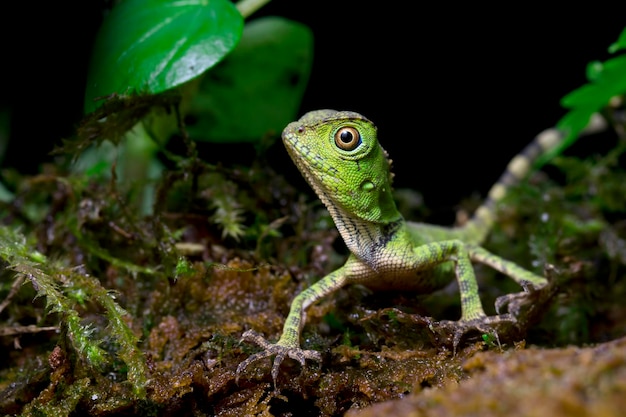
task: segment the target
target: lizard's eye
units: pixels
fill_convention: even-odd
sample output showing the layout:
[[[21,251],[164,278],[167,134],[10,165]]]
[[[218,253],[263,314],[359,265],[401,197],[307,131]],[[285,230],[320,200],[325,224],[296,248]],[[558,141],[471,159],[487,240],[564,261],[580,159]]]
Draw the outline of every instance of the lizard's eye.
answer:
[[[335,132],[335,144],[341,149],[347,151],[351,151],[358,147],[361,143],[361,138],[360,134],[356,128],[350,127],[344,127]]]

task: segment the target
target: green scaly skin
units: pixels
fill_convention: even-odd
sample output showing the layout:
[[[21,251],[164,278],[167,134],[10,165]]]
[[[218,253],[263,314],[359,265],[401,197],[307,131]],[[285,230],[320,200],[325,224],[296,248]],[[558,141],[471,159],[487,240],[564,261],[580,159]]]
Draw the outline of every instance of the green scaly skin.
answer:
[[[560,136],[554,131],[539,136],[509,163],[506,171],[491,189],[485,202],[476,212],[473,218],[462,227],[450,228],[406,221],[398,211],[392,196],[390,164],[387,154],[379,144],[375,125],[360,114],[346,111],[321,110],[308,113],[285,128],[282,137],[289,155],[327,208],[351,253],[345,264],[294,297],[280,340],[271,344],[252,330],[245,331],[241,339],[259,344],[264,350],[243,361],[237,369],[237,376],[253,362],[266,357],[275,356],[271,375],[276,382],[281,362],[288,356],[304,365],[306,359],[321,361],[320,352],[300,349],[299,340],[308,307],[323,297],[348,284],[361,284],[376,290],[407,290],[429,293],[446,286],[455,276],[459,284],[462,312],[460,320],[455,323],[455,348],[464,333],[472,329],[483,331],[491,325],[503,321],[516,322],[512,314],[486,316],[480,300],[472,262],[483,263],[510,277],[526,289],[531,286],[538,288],[547,284],[546,279],[488,252],[480,246],[494,223],[494,208],[497,201],[502,199],[508,188],[527,174],[534,159],[558,143]]]

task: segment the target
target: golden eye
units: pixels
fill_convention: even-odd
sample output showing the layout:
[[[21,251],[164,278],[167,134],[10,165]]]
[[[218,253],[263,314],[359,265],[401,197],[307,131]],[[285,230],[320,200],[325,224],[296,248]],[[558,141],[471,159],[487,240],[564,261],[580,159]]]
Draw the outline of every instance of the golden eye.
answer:
[[[347,151],[351,151],[357,148],[361,143],[361,138],[360,134],[356,128],[350,127],[344,127],[335,132],[335,144],[341,149]]]

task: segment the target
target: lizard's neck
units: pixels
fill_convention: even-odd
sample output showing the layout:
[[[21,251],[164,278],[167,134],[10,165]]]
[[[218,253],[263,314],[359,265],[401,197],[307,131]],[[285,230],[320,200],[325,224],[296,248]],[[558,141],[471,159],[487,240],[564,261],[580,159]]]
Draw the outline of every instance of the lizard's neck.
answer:
[[[406,229],[406,224],[404,219],[397,209],[392,210],[393,216],[389,216],[390,212],[386,215],[373,221],[361,218],[352,213],[348,212],[332,202],[329,198],[320,192],[319,197],[326,206],[340,234],[349,250],[355,255],[369,264],[373,264],[373,257],[381,253],[381,250],[400,233]]]

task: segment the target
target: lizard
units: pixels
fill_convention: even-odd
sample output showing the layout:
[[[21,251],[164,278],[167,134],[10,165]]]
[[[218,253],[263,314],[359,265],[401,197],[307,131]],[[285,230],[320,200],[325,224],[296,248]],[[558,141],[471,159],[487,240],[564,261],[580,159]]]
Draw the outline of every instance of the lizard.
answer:
[[[555,129],[544,131],[511,160],[502,175],[489,191],[486,199],[463,226],[449,227],[406,221],[396,207],[392,193],[391,159],[378,141],[376,126],[361,114],[349,111],[319,110],[306,113],[298,120],[287,125],[282,132],[282,139],[288,153],[298,169],[326,207],[350,253],[344,265],[327,275],[296,295],[292,302],[279,340],[272,344],[252,329],[245,331],[241,340],[254,343],[264,349],[242,361],[235,372],[237,378],[252,362],[275,355],[271,373],[275,383],[282,363],[286,357],[297,360],[304,367],[306,359],[321,362],[321,355],[318,351],[301,349],[299,343],[300,335],[306,320],[306,309],[327,295],[349,284],[361,284],[373,290],[410,290],[428,294],[446,286],[456,277],[461,298],[461,317],[455,324],[454,346],[458,344],[462,335],[472,329],[481,330],[503,321],[515,322],[515,316],[509,313],[500,314],[497,302],[495,316],[486,316],[481,302],[472,262],[482,263],[510,277],[528,291],[546,286],[547,279],[489,252],[481,246],[495,223],[497,203],[502,200],[509,188],[525,177],[538,157],[558,145],[562,137]]]

